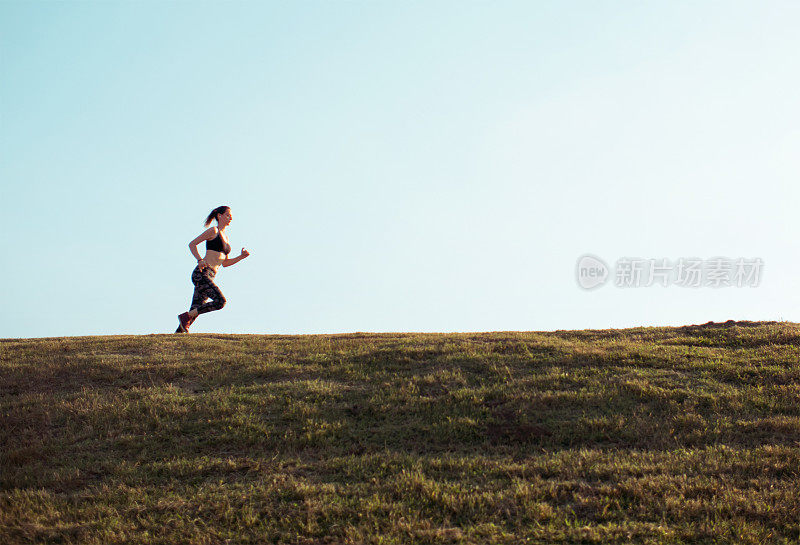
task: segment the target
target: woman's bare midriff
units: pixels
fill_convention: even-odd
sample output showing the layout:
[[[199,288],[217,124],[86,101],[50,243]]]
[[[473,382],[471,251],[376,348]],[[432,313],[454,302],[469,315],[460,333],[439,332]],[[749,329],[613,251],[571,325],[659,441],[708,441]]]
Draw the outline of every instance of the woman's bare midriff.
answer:
[[[211,268],[216,272],[226,258],[224,253],[213,250],[207,250],[204,260],[207,266]]]

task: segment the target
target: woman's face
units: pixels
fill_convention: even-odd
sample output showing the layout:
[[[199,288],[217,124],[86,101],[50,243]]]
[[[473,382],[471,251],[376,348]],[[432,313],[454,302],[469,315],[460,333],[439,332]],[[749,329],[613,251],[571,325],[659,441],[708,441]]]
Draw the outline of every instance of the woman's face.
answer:
[[[221,225],[225,225],[225,226],[229,225],[232,221],[232,214],[230,209],[228,209],[225,213],[221,214],[218,215],[218,221]]]

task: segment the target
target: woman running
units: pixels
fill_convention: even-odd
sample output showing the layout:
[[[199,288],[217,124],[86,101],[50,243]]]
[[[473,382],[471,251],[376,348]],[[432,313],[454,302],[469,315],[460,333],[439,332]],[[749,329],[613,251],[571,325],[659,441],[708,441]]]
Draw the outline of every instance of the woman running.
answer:
[[[235,264],[249,256],[249,252],[242,248],[241,253],[237,258],[228,259],[231,249],[228,239],[222,237],[226,228],[232,221],[230,206],[220,206],[211,211],[204,224],[207,228],[213,220],[217,220],[217,226],[209,228],[189,243],[190,250],[199,263],[192,273],[191,278],[195,287],[190,310],[179,315],[179,325],[175,333],[188,333],[188,328],[200,314],[222,309],[225,305],[226,299],[213,281],[219,266],[227,267]],[[206,242],[206,258],[201,258],[197,249],[197,245],[204,241]],[[204,303],[208,299],[212,299],[208,303]]]

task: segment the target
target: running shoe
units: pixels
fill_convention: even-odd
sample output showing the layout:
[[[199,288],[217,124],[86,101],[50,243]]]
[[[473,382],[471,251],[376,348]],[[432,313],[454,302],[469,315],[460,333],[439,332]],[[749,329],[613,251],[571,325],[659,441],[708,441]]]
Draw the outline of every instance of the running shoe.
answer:
[[[191,324],[193,320],[192,320],[187,311],[179,315],[178,316],[179,320],[179,324],[178,331],[184,333],[188,333],[188,328]]]

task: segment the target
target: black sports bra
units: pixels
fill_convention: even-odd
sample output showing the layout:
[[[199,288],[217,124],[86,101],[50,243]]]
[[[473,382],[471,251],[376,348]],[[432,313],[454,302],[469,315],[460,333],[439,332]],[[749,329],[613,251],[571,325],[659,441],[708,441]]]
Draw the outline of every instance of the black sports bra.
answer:
[[[227,243],[222,241],[221,233],[218,232],[218,235],[213,239],[209,241],[206,241],[206,250],[212,250],[223,253],[227,255],[230,254],[231,246]]]

